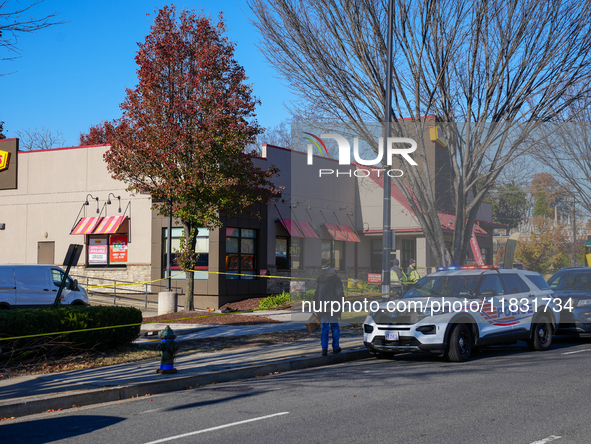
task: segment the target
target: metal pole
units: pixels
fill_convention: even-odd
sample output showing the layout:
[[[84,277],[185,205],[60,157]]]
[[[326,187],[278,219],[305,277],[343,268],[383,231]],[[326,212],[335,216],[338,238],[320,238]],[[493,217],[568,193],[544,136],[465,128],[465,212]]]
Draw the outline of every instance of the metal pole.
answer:
[[[383,230],[383,236],[382,275],[382,294],[389,298],[390,290],[390,256],[391,242],[390,238],[391,234],[391,179],[389,175],[389,165],[384,165],[384,160],[382,162],[384,168],[383,175],[384,173]],[[386,88],[385,119],[384,144],[384,153],[387,152],[388,140],[391,134],[391,121],[392,93],[391,89],[392,77],[392,61],[393,17],[393,0],[389,0],[388,5],[387,53],[387,71]],[[383,158],[387,160],[387,155]]]
[[[573,193],[572,197],[572,201],[573,215],[572,219],[573,225],[573,262],[576,267],[578,264],[578,260],[576,248],[576,220],[575,201],[575,197]]]
[[[172,237],[172,203],[173,205],[172,198],[170,200],[170,208],[168,220],[167,237],[167,277],[167,282],[166,287],[168,292],[172,291],[171,290],[171,259]]]
[[[145,306],[146,310],[148,306],[148,293],[147,284],[145,284]]]

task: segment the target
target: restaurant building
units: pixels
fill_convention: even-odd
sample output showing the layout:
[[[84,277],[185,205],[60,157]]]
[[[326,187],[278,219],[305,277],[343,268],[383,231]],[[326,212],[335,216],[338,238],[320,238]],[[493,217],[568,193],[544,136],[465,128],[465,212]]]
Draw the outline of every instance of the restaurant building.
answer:
[[[247,214],[222,218],[223,228],[211,230],[199,229],[196,251],[200,254],[195,276],[195,304],[196,308],[217,307],[229,302],[289,290],[291,281],[296,279],[313,289],[316,278],[329,266],[336,268],[342,278],[356,278],[366,281],[369,275],[381,272],[383,180],[377,174],[363,175],[354,172],[369,167],[353,164],[350,173],[330,179],[303,174],[307,154],[263,144],[261,156],[252,161],[263,168],[275,165],[281,173],[272,180],[281,191],[281,196],[255,209],[260,218]],[[18,151],[18,139],[0,139],[0,264],[61,264],[71,243],[84,244],[84,250],[79,263],[71,274],[138,283],[149,282],[166,277],[167,218],[158,215],[149,196],[129,193],[124,183],[111,178],[102,156],[110,147],[103,145],[65,148],[37,151]],[[396,232],[396,256],[405,267],[411,257],[416,259],[422,276],[438,265],[411,209],[398,187],[400,183],[392,180],[392,226]],[[480,250],[486,263],[492,263],[492,214],[490,204],[483,203],[475,232]],[[174,221],[171,232],[173,257],[183,232],[180,222]],[[455,216],[442,210],[439,214],[444,232],[451,234]],[[328,157],[316,156],[313,162],[320,168],[335,169],[336,161]],[[184,287],[185,275],[173,266],[174,284]],[[7,156],[11,155],[3,170],[2,162]]]

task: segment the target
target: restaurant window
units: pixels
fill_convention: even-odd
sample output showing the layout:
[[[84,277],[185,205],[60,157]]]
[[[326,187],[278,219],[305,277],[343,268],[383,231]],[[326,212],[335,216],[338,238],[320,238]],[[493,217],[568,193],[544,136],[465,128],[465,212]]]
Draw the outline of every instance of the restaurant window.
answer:
[[[103,235],[89,235],[87,238],[87,267],[125,267],[128,260],[128,234],[105,234]]]
[[[323,240],[321,250],[321,268],[327,268],[331,267],[340,270],[345,270],[345,247],[344,242],[332,240],[328,241]]]
[[[492,262],[489,262],[489,254],[490,250],[489,248],[482,247],[480,248],[481,252],[481,255],[485,264],[489,264]]]
[[[209,230],[203,228],[199,228],[197,234],[195,250],[197,254],[197,263],[195,267],[194,280],[204,280],[208,279],[209,246]],[[176,262],[177,252],[180,248],[180,241],[184,234],[184,229],[182,228],[171,228],[172,235],[171,240],[171,279],[186,279],[186,273],[184,273]],[[162,259],[161,276],[166,278],[167,264],[167,243],[168,229],[163,227],[162,242]]]
[[[289,269],[289,261],[290,261],[288,244],[289,245],[289,237],[280,237],[276,237],[275,250],[275,264],[278,269]]]
[[[409,266],[409,259],[416,259],[416,243],[415,239],[401,239],[401,262],[400,266],[405,272]]]
[[[278,236],[276,238],[276,250],[275,257],[276,259],[275,264],[278,269],[303,269],[303,239],[290,237]]]
[[[382,239],[371,239],[371,260],[370,265],[372,273],[381,273],[382,271],[383,244]]]
[[[290,247],[289,249],[290,253],[291,269],[299,270],[303,269],[304,245],[304,238],[296,238],[292,237],[290,240]]]
[[[256,248],[257,234],[257,230],[249,229],[226,228],[226,263],[227,279],[256,279],[257,255],[258,253]]]

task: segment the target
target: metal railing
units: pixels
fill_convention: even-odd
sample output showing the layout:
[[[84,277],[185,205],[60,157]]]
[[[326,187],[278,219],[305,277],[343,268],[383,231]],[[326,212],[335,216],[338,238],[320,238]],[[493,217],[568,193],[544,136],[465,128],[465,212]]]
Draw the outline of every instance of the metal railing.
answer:
[[[124,302],[121,300],[141,300],[136,296],[144,295],[144,307],[148,309],[149,295],[157,295],[159,292],[168,290],[166,281],[162,281],[154,283],[137,283],[126,281],[119,279],[108,279],[99,277],[76,275],[70,275],[72,278],[77,280],[79,284],[83,286],[89,296],[113,296],[113,304],[117,306],[117,301]],[[171,286],[171,290],[175,292],[180,296],[184,294],[183,287]],[[101,288],[87,288],[96,286]]]

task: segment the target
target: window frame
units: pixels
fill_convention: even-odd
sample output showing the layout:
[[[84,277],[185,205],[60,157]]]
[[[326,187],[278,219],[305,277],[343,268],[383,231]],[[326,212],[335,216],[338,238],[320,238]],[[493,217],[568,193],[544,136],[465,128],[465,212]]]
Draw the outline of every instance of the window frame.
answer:
[[[290,269],[297,270],[303,270],[305,267],[304,258],[305,246],[305,238],[297,238],[289,237],[289,245],[288,249],[289,253],[289,265]],[[299,267],[293,267],[293,260],[294,256],[293,252],[294,244],[294,239],[298,243],[300,248],[299,255]]]
[[[259,248],[258,244],[259,240],[259,230],[255,229],[243,228],[226,227],[226,241],[225,262],[226,280],[259,280],[258,273],[257,274],[259,259]],[[228,269],[228,259],[230,255],[238,255],[238,269]],[[243,253],[242,249],[243,245],[243,240],[253,240],[253,253]],[[238,252],[228,252],[228,239],[238,239]],[[247,270],[243,269],[243,257],[252,256],[252,270]],[[245,232],[253,232],[254,236],[247,236],[243,234]],[[252,272],[252,275],[245,275],[245,272]],[[233,235],[236,230],[238,232],[238,236]],[[234,230],[234,232],[230,232],[229,230]]]
[[[291,267],[291,237],[287,236],[281,236],[277,235],[275,239],[275,266],[277,270],[289,270]],[[285,255],[285,266],[279,266],[277,258],[278,256],[278,240],[284,240],[286,244]]]
[[[346,242],[332,239],[330,240],[321,240],[321,268],[334,268],[340,271],[346,270]],[[322,255],[324,251],[324,244],[330,243],[330,263],[327,265],[322,263],[323,260]],[[335,255],[336,248],[335,248],[337,241],[341,247],[342,255],[339,268],[336,266],[336,262]]]
[[[124,262],[118,261],[111,262],[111,242],[110,244],[111,237],[126,237],[127,239],[126,245],[129,250],[129,233],[110,233],[108,234],[89,234],[85,235],[86,247],[86,253],[85,268],[127,268],[128,261]],[[89,259],[90,244],[91,238],[98,238],[106,240],[107,256],[107,263],[91,263]]]
[[[210,237],[210,231],[205,228],[199,228],[198,231],[197,240],[202,239],[207,239],[207,252],[196,252],[200,255],[207,254],[206,264],[201,264],[198,257],[198,263],[194,268],[194,270],[200,270],[209,271],[209,249],[210,245],[209,241]],[[165,278],[167,271],[166,254],[167,256],[167,227],[162,227],[161,238],[162,242],[161,247],[161,278]],[[174,247],[172,247],[173,252],[171,252],[171,280],[181,280],[186,279],[186,273],[182,272],[179,266],[175,264],[174,258],[176,253],[174,253]],[[172,227],[172,240],[177,239],[181,239],[184,235],[184,227]],[[194,280],[207,280],[210,274],[198,272],[194,274]],[[207,235],[203,234],[199,235],[201,230],[208,233]],[[181,233],[178,236],[174,233]],[[196,241],[196,250],[198,244]]]

